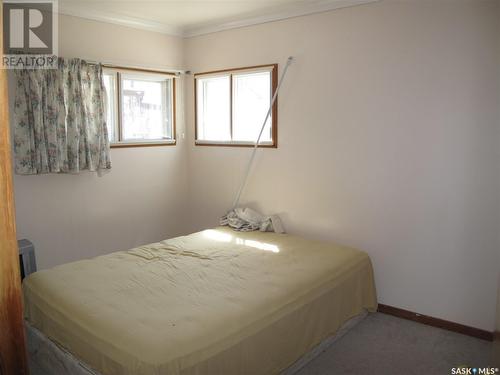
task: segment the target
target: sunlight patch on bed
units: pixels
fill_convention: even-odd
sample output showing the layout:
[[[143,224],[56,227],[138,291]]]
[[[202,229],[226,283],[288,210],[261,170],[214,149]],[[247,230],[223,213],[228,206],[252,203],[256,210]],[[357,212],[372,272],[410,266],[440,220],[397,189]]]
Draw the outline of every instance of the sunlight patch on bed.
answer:
[[[271,244],[253,240],[246,240],[238,238],[236,238],[236,244],[238,244],[258,249],[267,251],[271,251],[275,253],[279,253],[279,249],[278,246]]]
[[[219,241],[228,243],[232,241],[233,237],[232,235],[225,233],[220,232],[216,230],[205,230],[204,232],[203,230],[203,235],[213,240]]]
[[[278,246],[276,245],[259,241],[253,240],[244,239],[232,236],[231,234],[225,233],[215,230],[203,230],[203,235],[208,238],[213,240],[228,243],[232,242],[237,245],[241,245],[257,249],[266,251],[270,251],[274,253],[278,253],[280,251]]]

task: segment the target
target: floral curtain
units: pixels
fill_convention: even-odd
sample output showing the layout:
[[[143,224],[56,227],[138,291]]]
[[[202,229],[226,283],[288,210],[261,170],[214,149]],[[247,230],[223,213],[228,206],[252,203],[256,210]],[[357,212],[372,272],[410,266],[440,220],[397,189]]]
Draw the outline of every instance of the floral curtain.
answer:
[[[15,71],[17,85],[14,106],[14,137],[15,173],[21,174],[64,173],[77,173],[82,170],[98,171],[111,168],[105,109],[105,92],[102,77],[102,66],[87,63],[79,59],[67,59],[59,58],[57,69],[28,69]]]

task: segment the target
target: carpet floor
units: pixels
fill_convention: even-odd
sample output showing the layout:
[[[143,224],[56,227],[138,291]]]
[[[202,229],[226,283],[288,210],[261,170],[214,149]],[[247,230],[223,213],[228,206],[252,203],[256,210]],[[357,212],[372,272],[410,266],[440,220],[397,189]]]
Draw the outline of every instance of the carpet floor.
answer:
[[[442,375],[452,374],[452,369],[461,366],[476,368],[491,367],[495,368],[500,366],[499,344],[424,325],[414,322],[379,313],[375,313],[370,315],[298,372],[297,375],[359,375],[363,374],[378,375],[424,374],[429,375]]]

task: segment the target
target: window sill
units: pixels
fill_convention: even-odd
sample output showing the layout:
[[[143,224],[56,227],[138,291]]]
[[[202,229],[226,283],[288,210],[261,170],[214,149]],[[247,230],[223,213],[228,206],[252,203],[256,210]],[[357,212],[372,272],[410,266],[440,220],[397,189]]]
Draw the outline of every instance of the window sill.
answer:
[[[112,148],[119,148],[140,147],[165,146],[172,146],[176,145],[176,140],[174,139],[175,140],[157,141],[151,141],[129,142],[121,142],[111,143],[110,146]]]
[[[196,140],[195,143],[196,146],[209,146],[232,147],[254,147],[255,144],[250,142],[225,141],[208,141]],[[273,142],[261,142],[258,147],[261,148],[277,148],[277,143]]]

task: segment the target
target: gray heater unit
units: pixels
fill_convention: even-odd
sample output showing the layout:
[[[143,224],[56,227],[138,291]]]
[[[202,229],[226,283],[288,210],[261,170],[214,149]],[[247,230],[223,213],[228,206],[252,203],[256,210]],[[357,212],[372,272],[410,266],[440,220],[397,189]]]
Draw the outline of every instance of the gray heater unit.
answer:
[[[19,255],[21,278],[22,279],[32,273],[36,272],[36,263],[35,252],[33,243],[26,239],[18,240]]]

